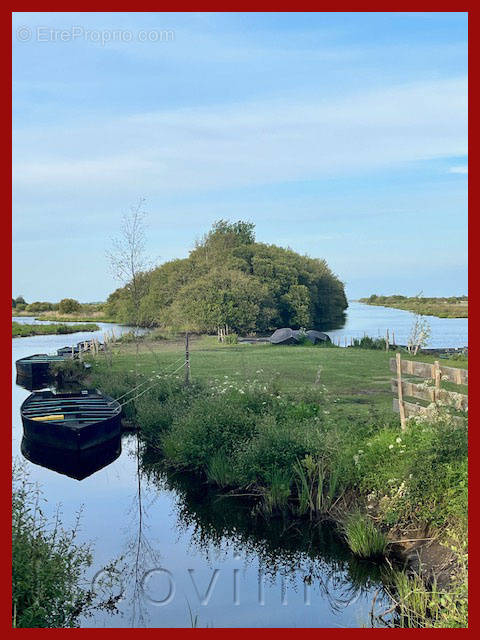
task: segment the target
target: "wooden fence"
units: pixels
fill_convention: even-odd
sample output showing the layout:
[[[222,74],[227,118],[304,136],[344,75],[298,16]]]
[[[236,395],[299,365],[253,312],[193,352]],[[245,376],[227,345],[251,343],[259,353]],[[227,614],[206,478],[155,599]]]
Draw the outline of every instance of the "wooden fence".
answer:
[[[397,353],[395,358],[390,358],[390,370],[396,374],[396,378],[391,378],[392,390],[396,396],[393,400],[393,411],[400,413],[401,426],[404,430],[407,417],[419,416],[425,413],[427,408],[417,403],[405,401],[404,396],[419,399],[442,406],[451,407],[459,411],[468,412],[468,395],[440,388],[442,380],[461,385],[468,385],[468,370],[440,365],[439,361],[435,361],[434,364],[425,363],[408,360],[402,360],[401,354]],[[403,379],[403,374],[415,377],[434,381],[434,386],[429,386],[424,382],[418,383]],[[451,416],[456,421],[463,421],[463,417]]]

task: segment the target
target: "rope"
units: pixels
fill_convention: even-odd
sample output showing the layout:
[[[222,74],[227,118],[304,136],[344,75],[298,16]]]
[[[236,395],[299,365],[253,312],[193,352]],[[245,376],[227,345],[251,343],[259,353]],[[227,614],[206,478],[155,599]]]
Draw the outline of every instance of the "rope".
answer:
[[[111,404],[116,401],[118,402],[119,400],[133,392],[143,386],[149,382],[150,382],[155,379],[153,378],[147,378],[147,379],[137,385],[123,394],[117,398],[116,397],[113,401],[108,404]],[[169,367],[184,359],[184,356],[182,356],[165,367],[165,369],[160,373],[166,373]]]
[[[135,396],[130,398],[124,402],[120,404],[121,407],[133,400],[137,399],[147,392],[151,390],[157,383],[158,385],[158,381],[157,380],[154,384],[149,387],[148,387],[142,391],[142,392]],[[184,367],[186,363],[184,361],[182,364],[173,371],[168,374],[171,376],[183,367]]]

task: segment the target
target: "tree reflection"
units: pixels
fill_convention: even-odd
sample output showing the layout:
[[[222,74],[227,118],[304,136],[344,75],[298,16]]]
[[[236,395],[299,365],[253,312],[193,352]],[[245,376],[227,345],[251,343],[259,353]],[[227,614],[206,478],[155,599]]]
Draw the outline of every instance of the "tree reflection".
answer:
[[[176,493],[177,525],[179,536],[186,533],[193,550],[199,550],[209,562],[227,557],[237,550],[242,552],[246,567],[258,561],[258,580],[273,584],[281,577],[282,591],[304,589],[305,594],[317,591],[329,604],[332,611],[338,613],[364,596],[370,597],[376,588],[381,595],[376,598],[384,596],[383,583],[388,567],[379,563],[362,560],[352,554],[332,523],[327,521],[314,523],[307,520],[283,516],[265,518],[257,508],[255,500],[226,495],[214,490],[199,477],[167,471],[159,464],[154,462],[159,455],[145,449],[140,452],[143,477],[158,490],[170,490]]]

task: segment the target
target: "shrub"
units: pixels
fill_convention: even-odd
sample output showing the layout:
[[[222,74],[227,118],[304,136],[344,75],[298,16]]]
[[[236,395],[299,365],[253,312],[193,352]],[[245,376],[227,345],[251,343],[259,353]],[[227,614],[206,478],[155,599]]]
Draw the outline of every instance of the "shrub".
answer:
[[[172,461],[178,465],[200,470],[205,470],[213,456],[220,451],[228,456],[233,455],[242,442],[249,440],[255,431],[256,415],[261,412],[256,394],[245,393],[242,395],[236,390],[216,396],[199,397],[192,405],[187,413],[175,418],[171,429],[164,439],[164,447]]]
[[[386,342],[384,338],[373,338],[369,336],[365,336],[360,339],[354,338],[352,347],[355,347],[364,349],[385,350],[386,348]]]
[[[37,302],[39,301],[28,304],[26,307],[26,311],[34,313],[38,313],[52,310],[53,305],[51,303],[47,302]]]
[[[60,301],[59,305],[59,309],[60,313],[71,314],[77,312],[81,309],[81,305],[77,300],[70,298],[65,298]]]

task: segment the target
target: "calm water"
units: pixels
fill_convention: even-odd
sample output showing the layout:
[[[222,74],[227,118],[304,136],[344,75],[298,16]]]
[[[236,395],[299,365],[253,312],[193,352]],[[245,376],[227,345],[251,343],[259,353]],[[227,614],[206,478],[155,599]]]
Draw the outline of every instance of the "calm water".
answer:
[[[351,337],[362,337],[365,333],[371,337],[384,336],[388,328],[391,340],[393,329],[395,336],[396,344],[407,344],[414,318],[414,314],[410,312],[386,307],[372,306],[356,302],[350,302],[347,311],[347,321],[341,329],[326,332],[335,342],[339,336],[342,345],[345,337],[348,342]],[[432,332],[427,346],[431,348],[452,347],[463,347],[468,345],[468,318],[439,318],[431,316],[425,316]]]
[[[104,451],[92,462],[100,469],[81,481],[53,471],[57,461],[34,451],[33,457],[39,464],[27,462],[21,454],[22,429],[19,406],[30,392],[15,384],[15,360],[26,355],[55,352],[57,348],[96,336],[101,340],[104,333],[113,329],[117,335],[129,328],[100,324],[100,332],[13,339],[12,352],[13,457],[24,461],[33,479],[42,486],[50,513],[60,504],[64,526],[72,525],[79,509],[83,509],[80,539],[94,544],[94,564],[90,574],[91,580],[107,564],[116,560],[122,569],[121,578],[109,593],[123,593],[117,616],[100,612],[82,622],[83,626],[102,627],[191,627],[190,609],[199,627],[355,627],[369,624],[369,613],[373,596],[381,584],[378,566],[356,560],[329,526],[317,527],[275,519],[267,523],[252,511],[252,505],[236,499],[221,497],[197,481],[183,476],[167,476],[149,463],[148,452],[139,453],[135,434],[123,437],[121,454],[112,462],[119,452]],[[381,333],[388,327],[395,330],[398,342],[403,341],[411,323],[411,313],[351,303],[346,328],[329,334],[350,336]],[[433,319],[432,324],[432,346],[462,346],[467,343],[467,321]],[[381,597],[377,597],[377,606],[381,608]]]

